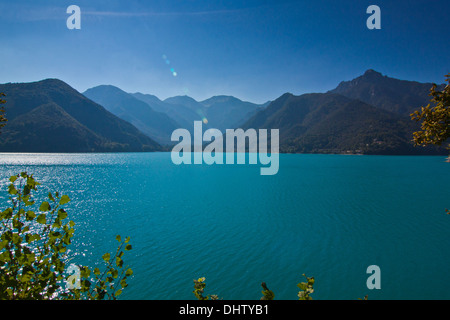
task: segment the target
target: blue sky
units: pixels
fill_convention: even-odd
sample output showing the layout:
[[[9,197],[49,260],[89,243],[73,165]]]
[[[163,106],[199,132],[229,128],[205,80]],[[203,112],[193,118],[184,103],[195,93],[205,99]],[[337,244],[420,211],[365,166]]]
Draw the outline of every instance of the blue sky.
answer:
[[[340,81],[353,79],[368,69],[374,69],[388,76],[408,80],[443,83],[445,74],[450,72],[450,37],[448,31],[448,15],[450,11],[450,0],[389,1],[341,0],[296,1],[272,0],[233,1],[199,0],[134,0],[124,1],[30,0],[12,1],[0,0],[0,82],[27,82],[50,78],[59,78],[81,92],[96,85],[112,84],[128,92],[152,93],[162,99],[177,95],[188,95],[200,101],[215,95],[233,95],[243,100],[259,103],[275,99],[287,91],[296,94],[311,92],[325,92],[337,86]],[[67,7],[74,4],[81,8],[81,30],[70,30],[66,27]],[[381,30],[370,30],[366,27],[367,7],[374,4],[381,8]]]

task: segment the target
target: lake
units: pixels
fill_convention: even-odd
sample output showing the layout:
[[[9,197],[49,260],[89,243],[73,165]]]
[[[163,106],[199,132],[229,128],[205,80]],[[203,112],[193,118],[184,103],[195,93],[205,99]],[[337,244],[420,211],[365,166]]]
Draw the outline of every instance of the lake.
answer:
[[[116,250],[115,235],[130,236],[133,249],[122,257],[135,272],[121,298],[151,300],[193,299],[193,278],[206,277],[205,294],[216,294],[225,300],[260,299],[263,280],[275,294],[275,299],[296,300],[298,291],[296,284],[304,280],[303,273],[316,279],[313,299],[358,299],[368,295],[369,299],[450,299],[450,217],[444,210],[450,207],[450,163],[445,163],[445,157],[425,156],[368,156],[344,155],[280,154],[278,174],[270,176],[260,175],[260,165],[174,165],[168,153],[116,153],[112,154],[0,154],[2,211],[6,208],[7,186],[11,175],[26,171],[42,183],[39,194],[45,196],[47,191],[59,191],[73,199],[67,206],[70,219],[76,222],[75,233],[70,250],[71,262],[95,266],[102,262],[101,254]],[[368,277],[367,268],[372,265],[379,266],[381,288],[370,290],[366,284]]]

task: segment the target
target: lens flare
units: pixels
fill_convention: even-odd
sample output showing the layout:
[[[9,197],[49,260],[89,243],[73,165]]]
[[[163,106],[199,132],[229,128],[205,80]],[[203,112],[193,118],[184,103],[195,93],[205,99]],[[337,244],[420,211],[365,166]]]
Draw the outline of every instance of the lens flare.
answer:
[[[162,58],[166,63],[167,64],[168,64],[169,66],[170,62],[165,54],[164,55],[163,53]]]
[[[162,58],[168,66],[169,64],[170,66],[170,61],[166,55],[164,54],[163,53]],[[175,72],[174,68],[170,68],[171,75],[172,74],[175,78],[178,75],[176,71]]]

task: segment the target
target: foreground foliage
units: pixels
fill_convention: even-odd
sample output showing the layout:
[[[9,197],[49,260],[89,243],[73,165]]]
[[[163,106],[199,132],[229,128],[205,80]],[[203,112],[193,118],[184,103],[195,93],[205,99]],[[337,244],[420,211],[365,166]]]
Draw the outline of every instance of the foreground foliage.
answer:
[[[72,265],[66,269],[68,247],[74,234],[75,222],[67,221],[68,215],[63,206],[71,200],[67,195],[61,195],[57,192],[48,194],[47,199],[40,204],[38,210],[32,210],[35,204],[32,195],[40,184],[32,176],[24,172],[11,177],[8,190],[11,206],[0,213],[0,299],[40,299],[116,299],[127,285],[126,279],[132,275],[132,270],[125,267],[122,258],[124,251],[132,249],[128,238],[123,241],[119,235],[115,239],[120,243],[114,256],[108,253],[102,256],[105,263],[105,268],[102,272],[96,267],[92,272],[88,267]],[[71,275],[66,271],[74,271]]]
[[[304,274],[302,275],[306,278],[306,282],[301,282],[296,285],[300,290],[298,294],[299,300],[313,300],[311,295],[314,291],[313,287],[315,282],[314,277],[308,277]],[[205,276],[196,280],[194,278],[194,294],[198,300],[217,300],[219,299],[217,295],[208,295],[204,296],[204,290],[206,285],[205,280]],[[275,295],[267,286],[264,281],[261,285],[263,289],[262,292],[263,295],[260,300],[274,300]]]
[[[441,145],[447,141],[450,137],[450,74],[446,75],[446,80],[448,83],[442,91],[436,91],[437,87],[435,83],[430,90],[430,96],[432,96],[430,102],[436,104],[432,108],[431,103],[410,115],[412,119],[418,121],[422,121],[420,131],[414,132],[414,143],[421,146],[430,145]],[[450,143],[448,147],[450,150]]]
[[[206,285],[205,281],[205,277],[203,277],[196,280],[194,278],[194,290],[193,292],[197,299],[202,301],[211,299],[212,300],[218,300],[218,296],[216,295],[208,295],[204,296],[204,289]]]

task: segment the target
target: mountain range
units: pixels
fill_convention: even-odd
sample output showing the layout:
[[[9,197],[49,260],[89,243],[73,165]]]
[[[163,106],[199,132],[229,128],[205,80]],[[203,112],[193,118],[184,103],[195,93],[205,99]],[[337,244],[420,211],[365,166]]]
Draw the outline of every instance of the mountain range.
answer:
[[[170,142],[171,133],[180,126],[177,122],[164,113],[156,111],[144,102],[116,87],[109,85],[103,85],[89,89],[83,93],[84,96],[101,105],[107,110],[119,117],[129,122],[145,134],[159,143],[166,144]]]
[[[171,133],[178,128],[186,128],[193,134],[193,121],[203,121],[205,129],[214,128],[224,131],[229,128],[237,128],[258,111],[268,105],[269,102],[261,105],[243,101],[231,96],[215,96],[200,102],[188,96],[177,96],[168,98],[163,101],[153,95],[138,93],[127,93],[117,87],[102,85],[86,90],[83,95],[100,104],[114,114],[128,121],[150,137],[163,145],[172,144]]]
[[[448,150],[442,147],[431,146],[427,147],[414,147],[412,140],[412,132],[419,130],[419,124],[411,120],[410,114],[422,106],[426,106],[430,100],[429,94],[432,84],[394,79],[370,69],[361,76],[353,80],[341,82],[336,88],[325,93],[314,93],[297,96],[287,93],[275,100],[264,110],[250,118],[244,125],[243,129],[254,128],[279,129],[280,135],[280,152],[307,153],[336,153],[379,154],[404,155],[409,154],[448,154]],[[443,89],[444,85],[440,85],[438,89]]]
[[[10,83],[0,85],[0,91],[6,94],[7,101],[6,110],[7,124],[2,130],[0,138],[0,152],[129,152],[152,151],[160,150],[161,146],[128,122],[114,115],[98,104],[90,100],[61,80],[55,79],[47,79],[41,81],[29,83]]]
[[[401,80],[389,77],[371,69],[369,69],[362,75],[350,81],[343,81],[334,89],[329,92],[331,92],[343,95],[349,98],[357,99],[381,109],[408,116],[421,106],[426,106],[430,100],[429,94],[432,83],[423,83],[412,81]],[[436,88],[441,91],[446,85],[442,84]]]
[[[287,92],[278,98],[263,104],[248,103],[232,96],[215,96],[199,102],[188,96],[178,96],[161,100],[153,94],[129,93],[110,85],[101,85],[80,93],[61,80],[49,79],[30,83],[0,84],[0,91],[6,94],[6,116],[9,121],[0,134],[0,152],[117,152],[166,151],[175,143],[170,140],[171,134],[176,128],[185,128],[192,132],[194,121],[203,121],[203,129],[216,128],[222,131],[235,128],[280,129],[280,152],[307,153],[413,154],[449,154],[447,149],[436,147],[414,147],[412,143],[412,132],[417,131],[420,125],[410,119],[410,113],[429,103],[431,83],[422,83],[391,78],[373,70],[367,70],[364,74],[350,81],[342,81],[336,88],[324,93],[308,93],[297,96]]]

